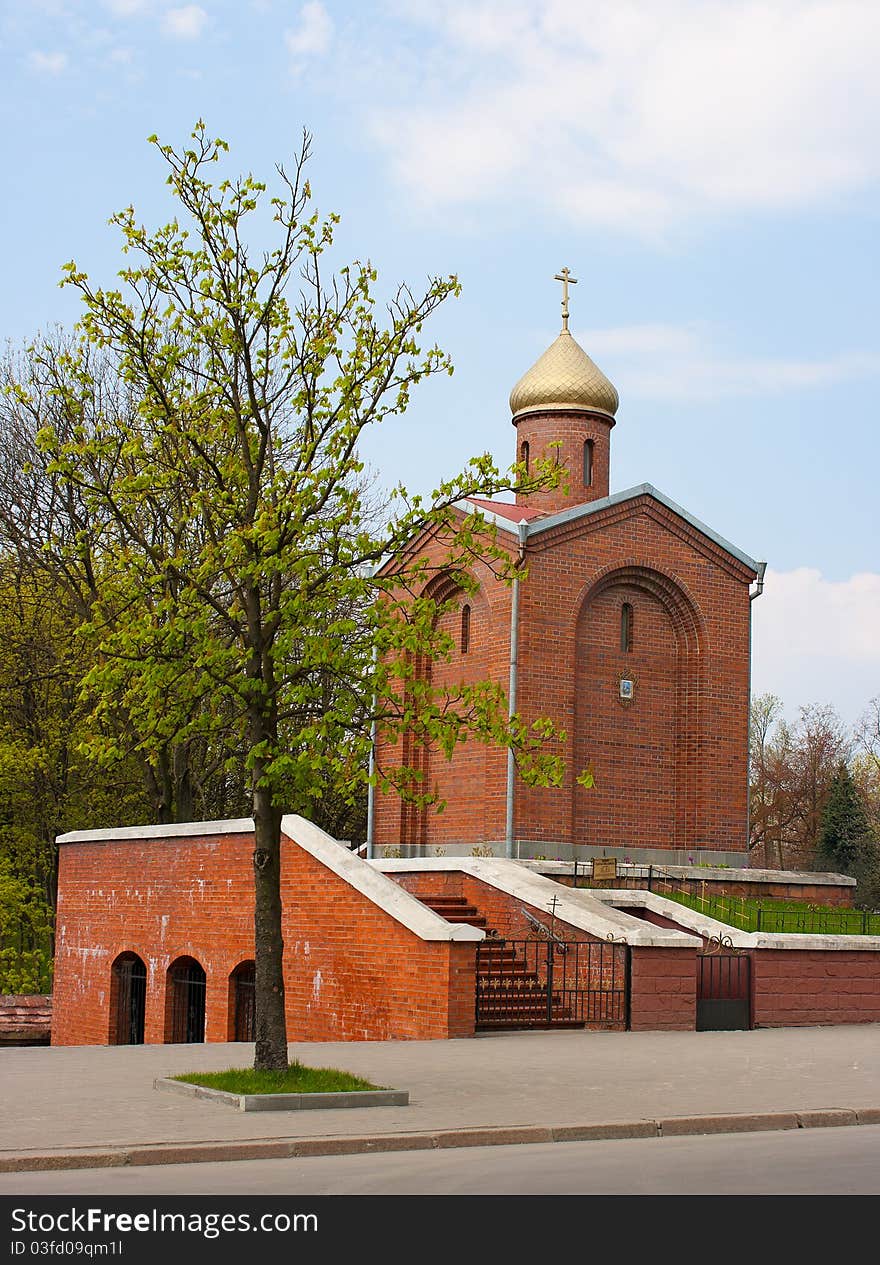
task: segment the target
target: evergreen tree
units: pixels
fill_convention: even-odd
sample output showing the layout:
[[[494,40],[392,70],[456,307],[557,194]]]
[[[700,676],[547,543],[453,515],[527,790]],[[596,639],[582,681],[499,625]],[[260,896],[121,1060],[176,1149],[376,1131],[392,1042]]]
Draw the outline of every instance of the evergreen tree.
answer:
[[[856,878],[858,884],[855,902],[858,907],[874,908],[880,900],[880,846],[872,833],[865,806],[860,793],[845,762],[840,762],[830,787],[822,813],[817,859],[820,866]]]

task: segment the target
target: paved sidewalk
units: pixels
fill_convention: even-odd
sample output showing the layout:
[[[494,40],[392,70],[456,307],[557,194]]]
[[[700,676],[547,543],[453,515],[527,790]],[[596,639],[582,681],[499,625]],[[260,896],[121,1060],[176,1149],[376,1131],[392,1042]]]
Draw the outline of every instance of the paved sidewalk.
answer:
[[[177,1046],[18,1048],[0,1050],[0,1171],[154,1163],[563,1140],[880,1123],[880,1024],[721,1033],[522,1032],[451,1041],[292,1044],[291,1054],[309,1065],[342,1067],[382,1086],[410,1091],[409,1106],[243,1113],[221,1104],[164,1093],[153,1088],[153,1078],[193,1070],[250,1065],[253,1046],[228,1044]]]

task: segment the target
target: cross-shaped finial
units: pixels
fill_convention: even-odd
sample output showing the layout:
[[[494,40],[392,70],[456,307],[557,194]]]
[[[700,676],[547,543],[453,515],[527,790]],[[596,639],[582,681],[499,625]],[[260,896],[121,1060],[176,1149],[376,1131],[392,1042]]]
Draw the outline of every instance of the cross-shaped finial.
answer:
[[[568,267],[563,267],[559,273],[555,275],[554,279],[561,281],[563,286],[562,309],[562,327],[564,331],[568,330],[569,309],[568,304],[568,300],[569,294],[568,290],[569,284],[577,284],[577,280],[571,276]]]

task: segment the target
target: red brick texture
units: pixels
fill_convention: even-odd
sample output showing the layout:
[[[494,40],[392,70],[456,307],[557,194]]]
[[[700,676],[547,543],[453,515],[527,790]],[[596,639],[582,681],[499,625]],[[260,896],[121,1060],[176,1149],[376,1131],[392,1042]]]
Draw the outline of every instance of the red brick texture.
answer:
[[[158,1044],[170,1038],[168,969],[181,957],[193,957],[206,972],[206,1040],[231,1040],[230,975],[240,963],[253,958],[252,835],[227,834],[207,837],[69,843],[61,846],[53,1031],[53,1044],[106,1044],[116,1038],[111,998],[113,962],[123,953],[137,953],[147,967],[145,1042]],[[287,1019],[289,1040],[423,1039],[471,1035],[474,1029],[474,944],[422,940],[296,845],[285,840],[282,861]]]
[[[630,1026],[633,1031],[680,1030],[694,1030],[696,1022],[696,949],[659,949],[633,946],[631,953]]]
[[[528,576],[520,588],[518,709],[528,720],[547,715],[567,732],[565,781],[562,789],[533,789],[516,780],[515,837],[552,853],[553,845],[738,853],[747,864],[747,755],[751,570],[647,492],[530,537],[526,553]],[[394,797],[377,794],[374,839],[380,847],[491,843],[498,852],[504,837],[506,754],[498,751],[475,754],[472,745],[455,752],[450,762],[434,751],[427,759],[428,785],[436,785],[447,801],[445,812],[422,814],[417,829],[407,824]],[[434,669],[448,683],[486,676],[508,686],[511,594],[482,568],[480,600],[460,598],[472,605],[472,636],[469,651]],[[621,614],[624,603],[633,609],[632,647],[621,648]],[[399,763],[401,747],[378,742],[378,762]],[[621,703],[619,681],[624,675],[635,682],[633,702]],[[577,774],[589,764],[597,782],[591,791],[576,784]],[[440,566],[439,545],[430,540],[423,551]],[[460,611],[444,616],[454,626]]]
[[[533,471],[537,469],[537,461],[542,458],[565,471],[557,486],[543,491],[517,495],[516,503],[525,507],[539,509],[548,514],[607,496],[609,491],[610,459],[610,432],[614,422],[605,417],[577,412],[552,411],[554,412],[526,414],[515,423],[517,431],[517,460],[523,462],[523,443],[528,443],[530,466]],[[585,483],[584,445],[592,441],[592,464],[590,483]]]
[[[880,952],[862,951],[761,950],[753,954],[755,1026],[767,1027],[880,1022]]]

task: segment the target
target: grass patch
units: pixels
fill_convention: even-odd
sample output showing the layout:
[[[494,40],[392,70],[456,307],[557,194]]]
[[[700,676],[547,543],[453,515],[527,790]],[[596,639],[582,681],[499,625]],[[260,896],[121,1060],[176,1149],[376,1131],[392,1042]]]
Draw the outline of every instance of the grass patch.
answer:
[[[880,914],[860,910],[810,904],[806,902],[763,900],[717,895],[702,896],[680,891],[658,891],[657,893],[708,916],[744,931],[778,932],[807,934],[880,935]]]
[[[171,1079],[241,1095],[252,1094],[316,1093],[363,1091],[384,1089],[345,1071],[333,1068],[312,1068],[295,1061],[284,1070],[265,1071],[251,1068],[237,1069],[233,1068],[217,1072],[195,1072],[179,1075]]]

